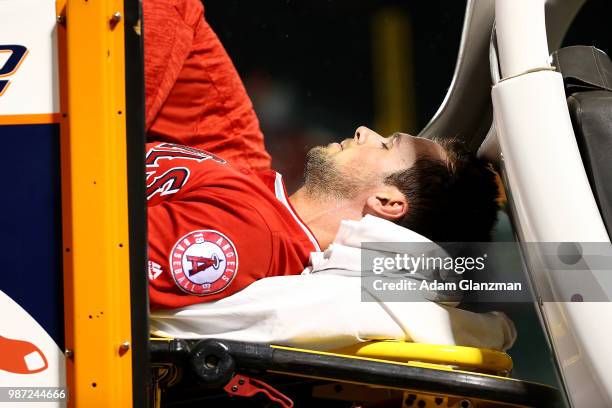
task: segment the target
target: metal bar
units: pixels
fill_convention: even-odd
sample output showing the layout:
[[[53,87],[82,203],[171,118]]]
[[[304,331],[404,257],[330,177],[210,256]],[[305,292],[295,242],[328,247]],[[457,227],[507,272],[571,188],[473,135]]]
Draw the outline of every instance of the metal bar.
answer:
[[[159,341],[155,346],[154,358],[158,363],[169,362],[176,364],[184,360],[183,367],[190,368],[197,378],[208,386],[216,386],[225,384],[237,370],[253,370],[321,380],[336,381],[382,388],[475,398],[509,404],[538,407],[554,406],[559,397],[558,391],[550,386],[490,375],[451,369],[445,366],[425,366],[421,363],[413,362],[404,363],[324,352],[225,340],[206,339],[200,340]]]
[[[132,371],[130,297],[127,167],[126,152],[125,88],[123,0],[66,0],[65,33],[59,32],[60,52],[64,47],[64,63],[62,81],[62,168],[64,253],[66,344],[68,350],[67,371],[70,390],[70,405],[80,407],[132,406]]]
[[[145,172],[145,101],[143,27],[141,3],[137,0],[126,0],[124,6],[125,36],[126,128],[128,187],[130,273],[132,351],[132,370],[139,375],[132,375],[133,395],[133,407],[149,407],[148,391],[151,384],[151,370],[149,362],[149,313],[147,267],[147,214]]]

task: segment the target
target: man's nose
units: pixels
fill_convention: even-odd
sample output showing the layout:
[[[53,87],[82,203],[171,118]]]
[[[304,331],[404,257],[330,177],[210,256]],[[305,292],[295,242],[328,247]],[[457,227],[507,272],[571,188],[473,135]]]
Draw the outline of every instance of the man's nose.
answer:
[[[364,144],[368,142],[368,140],[372,140],[375,138],[380,138],[380,137],[377,133],[370,129],[364,126],[359,126],[356,130],[355,132],[354,139],[357,144]]]

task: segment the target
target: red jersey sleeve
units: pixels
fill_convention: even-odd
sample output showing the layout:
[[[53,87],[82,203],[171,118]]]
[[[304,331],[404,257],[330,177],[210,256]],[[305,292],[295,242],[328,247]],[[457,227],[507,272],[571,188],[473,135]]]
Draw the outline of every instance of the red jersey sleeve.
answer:
[[[249,176],[250,172],[242,167],[235,167],[225,160],[210,153],[183,146],[162,143],[149,145],[146,161],[147,167],[148,226],[150,302],[152,308],[175,308],[197,303],[215,300],[235,293],[258,279],[268,276],[274,254],[273,235],[267,222],[253,203],[258,192],[266,188]]]
[[[279,174],[258,174],[244,167],[235,165],[212,153],[184,146],[167,143],[148,144],[146,159],[147,185],[150,301],[152,308],[175,308],[218,299],[231,295],[257,280],[270,276],[300,274],[308,263],[310,252],[320,249],[315,239],[303,224],[288,202]]]
[[[208,191],[205,196],[187,194],[180,200],[164,201],[148,208],[150,304],[152,308],[175,308],[197,303],[216,300],[233,294],[268,274],[272,257],[272,236],[260,214],[252,207],[224,197],[220,197]],[[232,207],[232,212],[220,207],[221,202]]]
[[[203,17],[204,11],[200,0],[143,0],[144,28],[146,114],[146,126],[149,141],[161,141],[179,144],[205,150],[218,155],[229,161],[257,170],[270,169],[271,159],[264,146],[263,136],[250,99],[234,66],[218,38]]]
[[[150,128],[175,84],[184,63],[188,57],[192,47],[195,30],[203,16],[203,7],[200,1],[168,0],[143,0],[144,33],[145,87],[146,100],[145,104],[146,112],[146,130]]]

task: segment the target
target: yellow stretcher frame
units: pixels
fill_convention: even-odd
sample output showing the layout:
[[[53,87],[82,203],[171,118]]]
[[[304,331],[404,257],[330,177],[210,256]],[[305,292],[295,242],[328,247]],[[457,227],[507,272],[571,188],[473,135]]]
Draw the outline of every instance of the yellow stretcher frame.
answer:
[[[231,376],[252,373],[256,375],[275,374],[350,385],[355,391],[343,397],[333,391],[336,387],[316,386],[312,393],[322,397],[356,402],[369,398],[371,402],[381,402],[392,394],[403,393],[405,399],[431,400],[437,406],[460,407],[465,405],[479,408],[502,407],[554,407],[560,395],[553,387],[506,377],[511,366],[511,358],[504,353],[491,350],[457,346],[440,346],[392,341],[374,341],[339,351],[326,352],[281,346],[212,339],[194,339],[152,338],[152,365],[155,375],[152,399],[158,408],[167,396],[164,391],[170,392],[168,403],[180,403],[204,397],[209,402],[214,395],[206,394],[206,389],[217,389],[228,383],[235,383]],[[202,385],[197,394],[189,395],[189,390],[194,388],[194,381]],[[181,378],[187,378],[187,390],[181,390]],[[371,395],[373,390],[378,390],[378,396]],[[474,364],[470,369],[466,369],[467,364]],[[373,358],[367,354],[379,356]],[[441,363],[432,363],[435,359]],[[495,367],[502,370],[491,370]]]
[[[134,379],[146,383],[148,364],[140,357],[133,362],[134,353],[140,356],[148,347],[145,340],[133,338],[135,323],[132,318],[135,302],[131,295],[135,276],[141,275],[145,281],[145,269],[134,271],[133,248],[145,245],[133,238],[129,191],[130,153],[127,131],[126,48],[125,12],[127,4],[140,15],[138,0],[102,0],[56,0],[60,85],[60,135],[61,163],[65,338],[69,407],[87,407],[136,406],[141,399],[137,395],[147,395],[133,387]],[[137,177],[144,186],[144,164],[141,169],[136,168]],[[136,304],[146,298],[146,286],[142,286],[142,294],[138,294]],[[142,365],[143,373],[133,373],[133,363]],[[144,161],[144,153],[137,153],[136,162]],[[138,142],[144,151],[144,140]]]
[[[495,350],[461,346],[439,345],[398,341],[370,341],[342,348],[334,351],[334,353],[383,360],[402,362],[415,361],[426,363],[458,367],[464,369],[472,369],[484,373],[488,372],[507,377],[513,366],[512,360],[508,354]]]

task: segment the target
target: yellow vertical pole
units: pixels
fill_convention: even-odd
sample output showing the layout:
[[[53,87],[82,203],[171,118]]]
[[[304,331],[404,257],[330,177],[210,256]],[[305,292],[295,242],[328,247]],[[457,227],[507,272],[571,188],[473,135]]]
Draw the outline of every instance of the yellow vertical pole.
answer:
[[[414,91],[414,69],[412,57],[412,29],[409,17],[399,9],[394,7],[383,8],[383,9],[373,16],[371,25],[372,29],[372,51],[374,80],[375,110],[374,124],[377,131],[384,135],[390,134],[397,131],[414,133],[418,131],[416,120],[416,115]]]
[[[62,111],[61,132],[64,262],[67,368],[71,407],[124,407],[132,405],[132,388],[128,211],[125,107],[125,81],[123,0],[59,0],[58,6],[65,4],[65,17],[59,30],[60,66]]]

